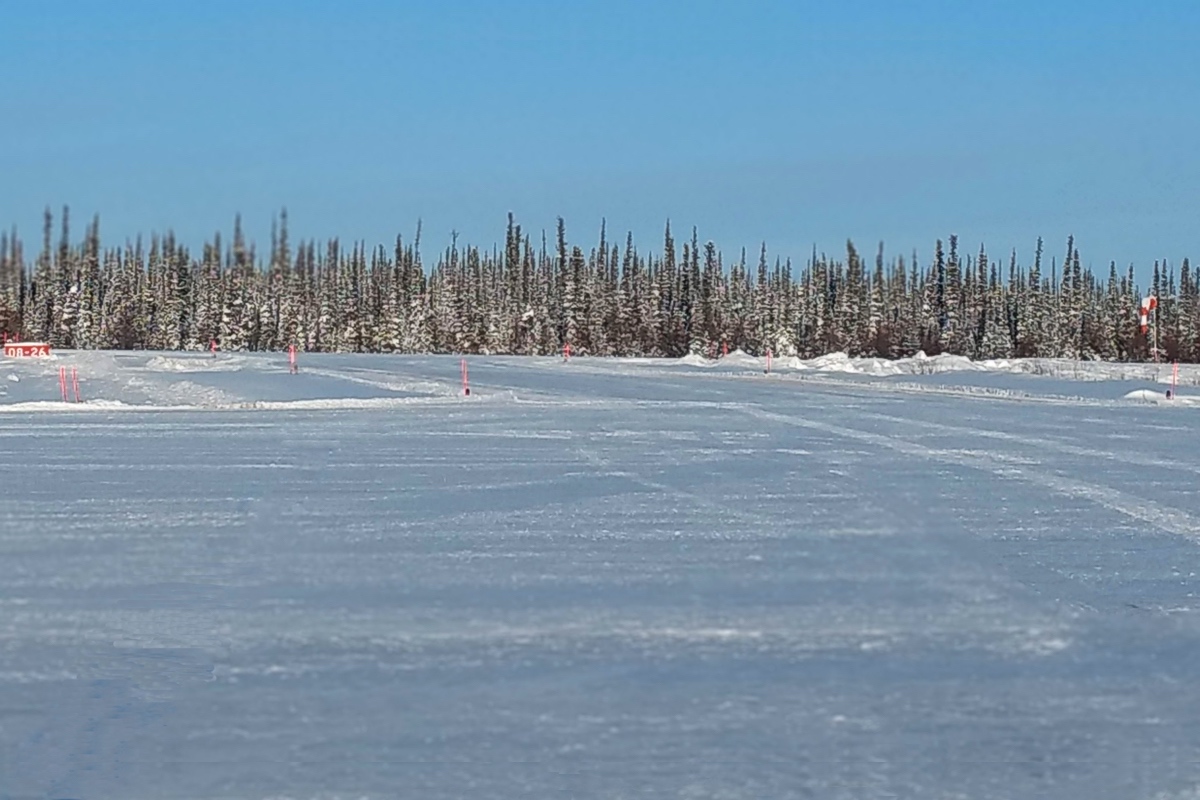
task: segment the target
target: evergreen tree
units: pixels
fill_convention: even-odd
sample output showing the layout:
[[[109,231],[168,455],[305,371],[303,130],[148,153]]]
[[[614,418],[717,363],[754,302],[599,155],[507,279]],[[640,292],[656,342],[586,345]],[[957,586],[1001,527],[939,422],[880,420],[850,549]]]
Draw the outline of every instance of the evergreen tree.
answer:
[[[670,223],[665,226],[661,255],[639,253],[628,234],[623,249],[612,242],[604,220],[596,246],[586,249],[568,240],[564,221],[559,218],[554,249],[536,249],[510,213],[502,247],[461,246],[456,235],[428,271],[421,262],[421,225],[410,245],[397,236],[391,249],[358,242],[344,250],[337,241],[291,243],[286,209],[273,222],[269,257],[261,264],[236,217],[228,250],[217,233],[195,258],[171,233],[106,249],[94,218],[77,245],[70,240],[69,210],[64,208],[55,242],[53,216],[45,210],[41,252],[28,264],[17,231],[0,233],[0,328],[28,339],[45,339],[57,347],[206,349],[214,339],[226,350],[283,350],[290,344],[314,351],[556,354],[569,341],[577,354],[680,356],[690,351],[713,357],[727,346],[758,354],[815,356],[834,351],[884,357],[946,352],[981,358],[1052,356],[1125,360],[1151,358],[1153,341],[1139,332],[1137,314],[1141,296],[1158,297],[1155,325],[1164,358],[1200,359],[1200,284],[1190,263],[1155,262],[1149,287],[1142,289],[1111,262],[1106,276],[1093,274],[1070,237],[1060,277],[1055,259],[1045,275],[1041,238],[1028,268],[1011,251],[1006,276],[981,243],[977,256],[960,257],[954,235],[946,252],[938,240],[931,263],[901,258],[887,264],[881,243],[870,271],[851,240],[841,261],[816,251],[795,275],[790,260],[770,260],[764,243],[752,268],[743,248],[730,264],[712,240],[701,243],[696,228],[678,258]]]

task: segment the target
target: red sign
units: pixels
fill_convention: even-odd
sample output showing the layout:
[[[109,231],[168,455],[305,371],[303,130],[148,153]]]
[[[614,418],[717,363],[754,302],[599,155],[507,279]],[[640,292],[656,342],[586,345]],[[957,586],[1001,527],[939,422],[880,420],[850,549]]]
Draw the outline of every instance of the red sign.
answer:
[[[48,357],[51,353],[51,349],[49,345],[45,343],[31,342],[6,342],[4,345],[4,356],[9,357],[21,358],[24,357]]]

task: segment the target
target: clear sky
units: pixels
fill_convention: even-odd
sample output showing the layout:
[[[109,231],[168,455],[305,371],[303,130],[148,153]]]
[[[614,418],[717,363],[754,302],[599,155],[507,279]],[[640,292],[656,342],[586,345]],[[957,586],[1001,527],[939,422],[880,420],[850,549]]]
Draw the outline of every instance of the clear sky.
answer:
[[[967,252],[985,242],[995,257],[1016,248],[1027,261],[1039,234],[1057,256],[1072,233],[1092,266],[1200,258],[1200,4],[1192,0],[1116,1],[990,0],[510,0],[380,1],[206,0],[191,3],[130,0],[0,0],[0,225],[16,224],[32,247],[39,241],[41,209],[69,204],[79,225],[98,212],[108,242],[169,228],[194,246],[242,212],[248,232],[265,247],[272,215],[286,205],[294,236],[387,242],[424,220],[427,258],[457,230],[463,240],[487,246],[502,239],[507,211],[536,235],[564,216],[573,242],[594,242],[602,216],[618,237],[631,229],[641,249],[659,250],[665,220],[684,236],[693,225],[729,255],[765,240],[772,253],[804,259],[812,248],[840,253],[848,236],[869,253],[882,238],[889,252],[930,254],[934,239],[956,233]]]

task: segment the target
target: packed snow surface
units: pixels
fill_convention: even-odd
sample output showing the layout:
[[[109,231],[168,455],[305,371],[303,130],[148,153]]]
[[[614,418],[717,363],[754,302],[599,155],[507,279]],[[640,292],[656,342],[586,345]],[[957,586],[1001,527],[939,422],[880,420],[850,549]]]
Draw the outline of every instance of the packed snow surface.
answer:
[[[1200,796],[1200,499],[1200,371],[1182,366],[1170,400],[1171,366],[1034,360],[978,363],[943,357],[882,361],[834,356],[806,361],[732,354],[724,359],[469,358],[471,396],[462,396],[459,357],[301,355],[299,374],[289,374],[286,354],[60,353],[51,359],[0,362],[0,800],[32,798],[943,798],[1191,798]]]

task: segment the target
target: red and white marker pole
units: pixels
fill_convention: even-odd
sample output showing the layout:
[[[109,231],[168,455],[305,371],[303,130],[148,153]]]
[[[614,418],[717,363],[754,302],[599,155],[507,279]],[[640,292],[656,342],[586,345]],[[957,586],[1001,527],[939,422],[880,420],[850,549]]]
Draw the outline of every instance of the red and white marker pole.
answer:
[[[1179,366],[1178,361],[1175,361],[1173,365],[1171,388],[1171,399],[1174,400],[1177,398],[1177,390]]]
[[[75,402],[77,403],[81,402],[81,398],[79,386],[77,367],[72,367],[71,372],[71,378],[74,394]]]
[[[298,370],[297,366],[296,347],[294,344],[290,344],[288,348],[289,362],[289,372],[292,374],[296,374]]]
[[[461,360],[461,376],[464,396],[470,396],[468,369],[466,358]]]
[[[66,367],[64,366],[60,366],[59,372],[60,394],[62,402],[68,402],[68,393],[67,386]]]

